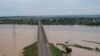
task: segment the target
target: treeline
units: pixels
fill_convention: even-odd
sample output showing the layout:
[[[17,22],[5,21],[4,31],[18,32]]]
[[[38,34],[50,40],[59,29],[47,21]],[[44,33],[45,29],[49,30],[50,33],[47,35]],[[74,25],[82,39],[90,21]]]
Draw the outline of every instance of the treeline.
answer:
[[[43,24],[48,25],[100,25],[100,17],[16,17],[18,18],[14,17],[13,18],[9,17],[11,18],[7,17],[1,17],[0,20],[0,24],[33,24],[37,25],[38,23],[39,18],[41,20]]]
[[[100,25],[100,19],[97,19],[93,18],[95,19],[91,18],[59,18],[55,19],[44,19],[42,20],[43,24],[48,24],[46,25],[50,24],[49,25],[51,24],[54,25]]]
[[[0,19],[0,24],[32,24],[37,25],[38,21],[37,23],[37,20],[33,19],[2,19],[1,21]]]

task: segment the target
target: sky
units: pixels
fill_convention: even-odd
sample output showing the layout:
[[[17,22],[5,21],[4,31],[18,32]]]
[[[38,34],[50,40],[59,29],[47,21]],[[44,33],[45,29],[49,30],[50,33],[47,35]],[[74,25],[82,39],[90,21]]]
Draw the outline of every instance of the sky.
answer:
[[[0,16],[27,16],[42,15],[100,15],[100,0],[0,0]]]

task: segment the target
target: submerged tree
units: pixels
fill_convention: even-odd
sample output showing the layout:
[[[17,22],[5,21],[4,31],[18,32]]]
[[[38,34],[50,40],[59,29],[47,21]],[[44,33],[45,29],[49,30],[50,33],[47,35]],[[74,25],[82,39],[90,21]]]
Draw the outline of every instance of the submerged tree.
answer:
[[[73,45],[69,44],[69,42],[64,42],[67,44],[57,43],[57,45],[61,45],[63,47],[64,51],[62,51],[65,55],[66,56],[71,56],[72,48],[69,47]]]
[[[67,56],[71,56],[72,48],[66,47],[66,50],[65,48],[67,55]]]

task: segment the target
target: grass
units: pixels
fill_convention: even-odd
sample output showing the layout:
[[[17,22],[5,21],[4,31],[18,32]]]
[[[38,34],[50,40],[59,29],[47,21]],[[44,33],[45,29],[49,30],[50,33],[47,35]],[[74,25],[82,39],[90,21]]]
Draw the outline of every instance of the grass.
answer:
[[[50,48],[51,50],[52,56],[63,56],[63,54],[61,50],[52,44],[50,44]]]
[[[24,51],[23,52],[23,56],[38,56],[38,50],[37,43],[34,43],[28,46],[23,49]]]
[[[23,49],[23,56],[38,56],[38,50],[37,43],[34,43],[28,46]],[[52,44],[48,44],[50,45],[50,49],[52,54],[52,56],[63,56],[63,54],[61,50]]]

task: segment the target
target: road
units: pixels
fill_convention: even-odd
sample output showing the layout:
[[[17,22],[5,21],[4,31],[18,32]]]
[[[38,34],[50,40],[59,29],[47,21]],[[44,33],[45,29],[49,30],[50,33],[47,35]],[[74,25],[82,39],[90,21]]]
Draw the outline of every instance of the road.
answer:
[[[40,20],[38,22],[38,56],[51,56],[51,53],[50,48],[48,44],[48,42],[44,29]]]

